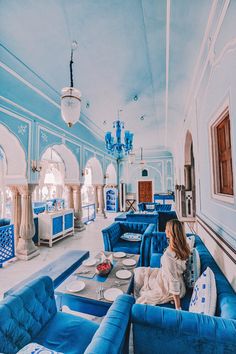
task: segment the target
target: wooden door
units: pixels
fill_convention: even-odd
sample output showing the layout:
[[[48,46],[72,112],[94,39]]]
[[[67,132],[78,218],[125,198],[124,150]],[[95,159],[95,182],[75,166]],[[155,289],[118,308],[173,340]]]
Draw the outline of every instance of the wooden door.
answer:
[[[139,202],[152,202],[152,181],[139,181],[138,184],[138,190]]]
[[[219,162],[219,185],[220,189],[219,192],[225,194],[233,195],[233,182],[232,161],[231,152],[230,129],[230,123],[229,116],[226,117],[217,127],[218,154]]]

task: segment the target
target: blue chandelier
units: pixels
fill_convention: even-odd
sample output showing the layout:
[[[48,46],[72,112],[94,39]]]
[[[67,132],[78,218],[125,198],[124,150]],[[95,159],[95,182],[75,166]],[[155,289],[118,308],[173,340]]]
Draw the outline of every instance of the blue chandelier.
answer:
[[[121,132],[123,128],[124,130],[124,122],[122,121],[118,118],[118,120],[114,121],[113,124],[113,128],[116,128],[116,142],[110,131],[106,132],[105,138],[106,148],[110,154],[114,155],[118,158],[122,158],[125,155],[127,155],[132,151],[133,147],[133,135],[134,134],[129,131],[125,131],[124,134],[124,143],[121,142]]]

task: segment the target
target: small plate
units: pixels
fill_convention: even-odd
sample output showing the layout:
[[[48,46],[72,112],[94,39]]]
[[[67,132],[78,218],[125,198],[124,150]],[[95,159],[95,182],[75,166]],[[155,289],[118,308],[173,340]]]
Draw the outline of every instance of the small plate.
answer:
[[[82,263],[84,266],[94,266],[97,262],[99,260],[92,258],[90,258],[86,260]]]
[[[115,301],[115,300],[119,295],[123,294],[123,291],[121,289],[115,288],[111,288],[104,291],[104,298],[109,301]]]
[[[82,291],[85,287],[85,283],[84,282],[79,280],[74,280],[76,281],[73,281],[66,285],[66,289],[70,292],[78,292]]]
[[[124,258],[126,255],[126,253],[124,252],[115,252],[114,255],[115,258]]]
[[[129,279],[132,275],[132,273],[128,270],[120,270],[116,272],[116,277],[120,279]]]
[[[136,264],[136,260],[132,259],[128,258],[130,259],[126,259],[122,261],[123,265],[128,266],[135,266]]]

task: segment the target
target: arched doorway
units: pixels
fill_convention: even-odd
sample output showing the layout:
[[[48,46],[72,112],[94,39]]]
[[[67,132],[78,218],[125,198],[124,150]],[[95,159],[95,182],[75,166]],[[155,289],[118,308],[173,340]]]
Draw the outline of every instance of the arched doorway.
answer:
[[[9,187],[10,186],[27,184],[27,168],[26,157],[25,152],[20,142],[14,134],[9,131],[10,130],[0,123],[0,134],[1,138],[0,147],[0,217],[12,218],[13,214],[12,205],[12,193]]]
[[[106,175],[106,184],[109,185],[113,186],[117,185],[117,174],[114,166],[111,162],[107,167],[105,177]]]
[[[196,196],[195,175],[195,163],[193,149],[193,142],[191,133],[188,130],[186,134],[185,145],[185,159],[184,172],[185,190],[185,194],[186,216],[194,217],[196,214]]]
[[[46,201],[47,199],[58,198],[62,198],[63,194],[65,179],[65,166],[61,157],[52,146],[45,151],[41,157],[41,166],[42,168],[40,172],[39,184],[36,188],[33,197],[34,201]]]
[[[93,157],[87,161],[84,171],[84,184],[82,190],[82,205],[84,205],[92,203],[96,203],[96,197],[94,187],[96,185],[102,185],[103,183],[103,174],[101,165],[97,158]]]

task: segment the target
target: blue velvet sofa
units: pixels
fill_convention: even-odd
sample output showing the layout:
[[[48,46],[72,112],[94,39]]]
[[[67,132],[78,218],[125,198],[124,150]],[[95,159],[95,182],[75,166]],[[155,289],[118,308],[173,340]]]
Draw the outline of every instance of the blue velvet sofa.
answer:
[[[129,332],[130,314],[134,299],[128,295],[121,295],[113,304],[108,311],[100,326],[96,323],[80,317],[57,311],[55,299],[52,279],[46,276],[36,279],[19,290],[10,295],[0,303],[0,352],[7,354],[14,354],[30,342],[34,342],[52,350],[58,351],[68,354],[78,354],[82,353],[91,354],[119,354],[126,352],[127,339]]]
[[[146,261],[148,258],[152,236],[155,230],[155,226],[154,224],[131,222],[115,222],[108,227],[102,230],[104,245],[104,250],[113,252],[122,251],[126,253],[136,254],[140,254],[140,265],[147,266]],[[126,241],[120,238],[123,234],[128,232],[129,233],[138,233],[142,235],[142,238],[140,242],[136,242]]]
[[[138,204],[138,207],[139,211],[145,211],[149,212],[160,211],[171,211],[172,205],[170,204],[163,204],[152,202],[142,202]]]
[[[1,218],[0,221],[0,227],[5,226],[11,225],[10,224],[10,219],[6,218]]]
[[[134,347],[134,354],[151,354],[158,351],[158,353],[186,353],[190,354],[203,353],[236,353],[236,294],[199,237],[195,234],[195,246],[199,252],[201,263],[201,273],[209,266],[215,274],[216,285],[217,289],[217,303],[215,316],[210,316],[188,312],[189,303],[191,298],[191,292],[189,289],[185,296],[181,301],[182,311],[177,311],[171,303],[157,306],[135,304],[132,309],[132,316]],[[151,265],[154,266],[159,260],[159,251],[165,246],[164,233],[158,234],[153,237],[151,248],[152,252]]]
[[[157,211],[152,213],[145,214],[139,213],[127,213],[126,217],[126,221],[134,223],[134,222],[143,223],[154,224],[155,226],[155,230],[158,230],[158,221],[159,219]]]

